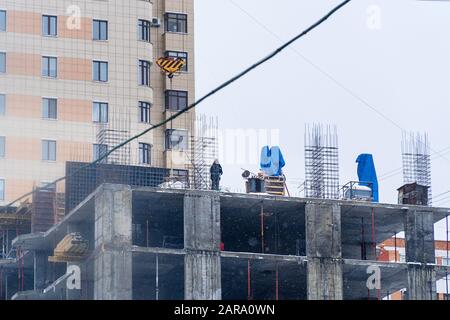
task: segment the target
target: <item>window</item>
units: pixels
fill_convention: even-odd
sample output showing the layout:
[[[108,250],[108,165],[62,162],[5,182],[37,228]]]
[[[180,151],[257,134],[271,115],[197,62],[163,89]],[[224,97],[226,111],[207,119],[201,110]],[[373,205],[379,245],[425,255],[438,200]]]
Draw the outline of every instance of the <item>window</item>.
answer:
[[[180,58],[184,60],[185,63],[181,70],[182,71],[187,72],[188,70],[188,56],[187,52],[169,51],[166,52],[166,57],[176,58]]]
[[[57,99],[51,98],[43,98],[42,105],[42,117],[45,119],[57,119]]]
[[[165,20],[165,24],[166,32],[168,32],[187,33],[187,16],[186,14],[166,13]]]
[[[445,266],[450,266],[450,258],[445,258],[443,257],[442,261],[442,265]]]
[[[4,136],[0,136],[0,158],[6,157],[5,156],[5,138]]]
[[[0,31],[6,31],[6,11],[4,10],[0,10]]]
[[[139,60],[139,84],[143,86],[149,86],[150,84],[150,67],[151,63],[148,61],[143,60]]]
[[[186,150],[188,147],[188,132],[185,130],[181,130],[170,129],[166,130],[166,150]]]
[[[143,143],[139,143],[139,160],[140,164],[151,164],[151,145],[149,144]]]
[[[5,181],[4,179],[0,179],[0,201],[6,200],[5,199]]]
[[[145,123],[150,123],[150,110],[151,104],[147,102],[141,102],[143,101],[139,102],[139,106],[140,122]]]
[[[93,40],[99,40],[103,41],[108,40],[108,21],[102,20],[93,20]]]
[[[402,263],[406,263],[406,256],[404,254],[400,254],[399,257],[400,261],[398,262]]]
[[[42,160],[47,161],[56,161],[56,141],[50,140],[43,140],[42,143]]]
[[[96,81],[103,82],[107,82],[108,80],[108,62],[100,61],[93,61],[93,80]]]
[[[42,75],[43,77],[47,77],[56,78],[57,76],[57,58],[55,57],[49,57],[46,56],[42,57]]]
[[[42,34],[45,36],[57,36],[57,17],[55,16],[43,15],[42,20]]]
[[[139,40],[143,41],[150,42],[150,32],[151,22],[146,20],[141,20],[141,18],[138,22],[138,32]]]
[[[93,147],[93,160],[95,161],[106,155],[108,151],[108,145],[102,144],[94,144]],[[105,159],[101,161],[106,163],[106,159]]]
[[[107,123],[108,121],[108,103],[98,102],[94,102],[93,105],[93,122],[102,123]]]
[[[187,108],[188,98],[188,93],[189,92],[185,91],[167,90],[165,94],[165,104],[166,110],[175,111],[179,111],[184,109]]]
[[[0,115],[4,115],[6,111],[6,96],[4,94],[0,94]]]
[[[6,73],[6,53],[2,52],[0,52],[0,73]]]

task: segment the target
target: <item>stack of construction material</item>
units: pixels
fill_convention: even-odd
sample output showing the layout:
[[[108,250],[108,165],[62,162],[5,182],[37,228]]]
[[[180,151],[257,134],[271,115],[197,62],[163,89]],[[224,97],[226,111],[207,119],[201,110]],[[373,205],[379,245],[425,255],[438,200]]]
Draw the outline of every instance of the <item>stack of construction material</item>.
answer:
[[[85,258],[88,252],[89,246],[89,242],[82,237],[80,233],[70,233],[63,238],[58,244],[54,250],[54,256],[48,258],[50,262],[66,262],[79,261]]]
[[[271,194],[269,195],[284,196],[285,194],[285,185],[286,181],[284,176],[268,176],[266,177],[265,178],[265,183],[266,193]]]

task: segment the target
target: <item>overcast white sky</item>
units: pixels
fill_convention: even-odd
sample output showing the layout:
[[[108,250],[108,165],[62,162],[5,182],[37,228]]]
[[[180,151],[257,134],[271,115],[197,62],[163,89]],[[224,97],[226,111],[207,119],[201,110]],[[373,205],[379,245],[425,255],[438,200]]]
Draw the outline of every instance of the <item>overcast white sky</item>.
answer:
[[[401,130],[428,132],[431,143],[433,192],[435,196],[450,190],[450,57],[450,2],[426,2],[411,0],[354,0],[327,22],[267,64],[198,106],[198,112],[219,117],[221,130],[241,128],[257,130],[280,129],[279,142],[287,163],[285,170],[292,193],[304,179],[304,125],[315,122],[336,124],[339,132],[341,184],[357,178],[355,159],[359,153],[373,153],[379,177],[401,167]],[[284,41],[291,39],[342,1],[332,0],[196,0],[196,74],[197,98],[272,51]],[[243,189],[244,183],[240,176],[242,167],[257,171],[258,165],[250,163],[230,164],[225,160],[223,184],[233,190]],[[400,169],[389,178],[380,181],[380,198],[382,202],[397,203],[397,187],[402,185],[402,173]],[[435,205],[450,206],[450,193],[435,199]],[[381,116],[361,101],[363,100],[386,117]]]

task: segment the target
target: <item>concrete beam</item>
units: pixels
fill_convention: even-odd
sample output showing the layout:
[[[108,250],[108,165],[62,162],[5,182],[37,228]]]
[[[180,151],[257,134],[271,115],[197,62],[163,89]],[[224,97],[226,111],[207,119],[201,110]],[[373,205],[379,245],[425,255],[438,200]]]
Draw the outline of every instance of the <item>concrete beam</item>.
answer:
[[[119,185],[104,184],[95,197],[95,250],[100,249],[94,259],[94,300],[132,300],[132,254],[131,250],[132,244],[132,192],[130,187]]]

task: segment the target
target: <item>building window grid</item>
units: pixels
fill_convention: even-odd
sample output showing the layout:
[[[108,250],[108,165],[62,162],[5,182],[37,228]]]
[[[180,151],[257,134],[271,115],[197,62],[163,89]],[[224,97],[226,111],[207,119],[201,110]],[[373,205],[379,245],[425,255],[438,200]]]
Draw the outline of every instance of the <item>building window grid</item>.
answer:
[[[187,52],[173,51],[166,51],[166,52],[165,56],[168,57],[178,59],[176,58],[180,58],[183,59],[185,63],[181,70],[180,71],[184,72],[188,72],[188,54]]]
[[[92,114],[93,122],[98,123],[108,123],[109,119],[109,104],[104,102],[93,102],[93,107]]]
[[[168,129],[166,130],[165,141],[165,146],[166,150],[171,150],[180,151],[187,150],[188,148],[188,132],[187,130],[175,129]]]
[[[52,140],[43,140],[42,143],[42,160],[47,161],[56,161],[56,141]]]
[[[109,70],[108,62],[104,61],[93,61],[93,79],[94,81],[103,82],[108,82],[109,72],[108,68]]]
[[[6,32],[7,20],[7,12],[4,10],[0,10],[0,31]]]
[[[180,111],[186,108],[187,108],[188,100],[188,93],[187,91],[167,90],[165,94],[165,106],[166,110],[175,111]]]
[[[51,119],[56,120],[57,118],[57,99],[53,98],[43,98],[42,105],[42,117],[45,119]]]
[[[104,144],[94,144],[93,147],[93,160],[96,161],[107,154],[109,149],[108,145]],[[101,163],[106,163],[106,159],[105,159],[101,161],[103,162]]]
[[[43,77],[56,78],[57,76],[57,57],[43,56],[42,59],[42,75]]]
[[[104,20],[95,20],[97,19],[93,20],[93,40],[98,41],[107,41],[109,36],[108,33],[108,21]]]
[[[139,85],[144,86],[150,86],[150,70],[151,64],[149,61],[143,60],[139,60]]]
[[[166,13],[165,16],[165,32],[183,33],[187,33],[187,14],[175,13]]]
[[[442,265],[445,266],[450,266],[450,258],[443,257],[442,260]]]
[[[151,104],[148,102],[139,101],[139,111],[140,119],[139,117],[140,122],[145,123],[150,123],[150,112]]]
[[[6,73],[6,53],[4,52],[0,52],[0,73]]]
[[[147,20],[139,19],[138,22],[138,32],[139,40],[143,41],[150,42],[150,34],[151,22]]]
[[[46,15],[42,15],[42,32],[43,36],[53,36],[53,37],[57,36],[58,31],[57,22],[57,16]]]
[[[142,164],[151,164],[151,145],[146,143],[139,143],[139,163]]]

